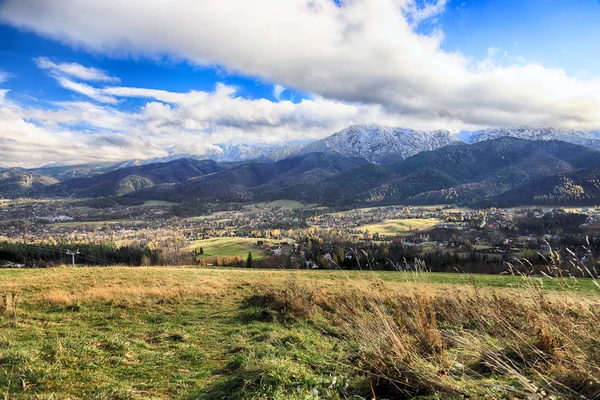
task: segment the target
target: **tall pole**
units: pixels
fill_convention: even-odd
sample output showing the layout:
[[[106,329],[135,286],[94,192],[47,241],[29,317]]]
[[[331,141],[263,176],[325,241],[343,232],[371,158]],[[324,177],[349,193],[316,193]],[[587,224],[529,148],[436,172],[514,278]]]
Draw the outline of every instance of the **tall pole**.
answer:
[[[78,249],[76,252],[73,252],[69,250],[67,250],[66,254],[72,256],[72,267],[75,268],[75,255],[81,254],[80,253]]]

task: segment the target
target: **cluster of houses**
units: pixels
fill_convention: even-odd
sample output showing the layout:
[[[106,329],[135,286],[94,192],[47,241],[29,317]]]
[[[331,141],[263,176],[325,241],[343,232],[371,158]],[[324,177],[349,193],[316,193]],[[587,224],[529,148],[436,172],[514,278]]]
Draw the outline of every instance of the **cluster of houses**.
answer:
[[[473,246],[479,251],[484,251],[486,247],[503,247],[515,249],[547,249],[547,242],[561,239],[555,236],[517,236],[513,231],[519,220],[519,216],[532,211],[525,209],[496,209],[476,210],[445,207],[408,207],[400,206],[380,207],[339,212],[314,209],[307,211],[277,207],[247,208],[241,211],[224,211],[201,217],[189,218],[172,217],[167,211],[169,206],[119,207],[104,209],[94,209],[87,207],[74,207],[67,202],[51,202],[9,203],[5,201],[4,207],[0,207],[0,240],[48,242],[57,241],[104,242],[144,246],[150,243],[166,243],[175,236],[181,239],[183,246],[195,241],[217,237],[245,237],[256,238],[259,244],[273,255],[278,256],[303,251],[293,243],[303,243],[307,235],[316,235],[327,240],[333,236],[344,239],[356,239],[361,226],[399,219],[436,219],[441,222],[432,230],[438,232],[438,238],[418,232],[403,235],[400,239],[405,246],[425,246],[436,249],[463,250]],[[600,212],[597,208],[584,208],[578,211],[589,216],[584,226],[591,226],[598,223]],[[533,210],[536,219],[557,211],[551,208]],[[374,240],[373,235],[360,240]],[[281,240],[274,245],[272,240],[267,241],[262,239]]]

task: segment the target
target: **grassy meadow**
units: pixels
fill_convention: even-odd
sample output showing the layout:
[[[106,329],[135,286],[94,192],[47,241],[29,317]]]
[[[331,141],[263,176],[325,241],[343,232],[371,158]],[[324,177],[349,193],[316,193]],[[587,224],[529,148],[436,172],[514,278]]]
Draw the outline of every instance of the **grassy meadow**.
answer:
[[[96,268],[17,270],[0,270],[0,395],[7,399],[293,399],[501,398],[599,398],[600,388],[600,289],[592,279],[525,278],[513,276],[475,276],[454,274],[324,271],[296,271],[211,268]]]
[[[434,218],[425,218],[419,219],[415,218],[413,219],[403,219],[387,220],[380,223],[364,225],[358,227],[355,229],[362,231],[367,230],[370,234],[378,233],[379,235],[392,236],[400,235],[408,232],[426,230],[432,228],[444,221]]]
[[[211,263],[215,256],[224,257],[240,257],[245,260],[249,252],[253,254],[253,259],[258,260],[264,258],[266,251],[264,248],[257,245],[257,241],[260,240],[266,243],[278,243],[282,241],[280,240],[248,238],[224,237],[214,238],[194,241],[187,247],[191,250],[202,247],[203,251],[203,257]]]

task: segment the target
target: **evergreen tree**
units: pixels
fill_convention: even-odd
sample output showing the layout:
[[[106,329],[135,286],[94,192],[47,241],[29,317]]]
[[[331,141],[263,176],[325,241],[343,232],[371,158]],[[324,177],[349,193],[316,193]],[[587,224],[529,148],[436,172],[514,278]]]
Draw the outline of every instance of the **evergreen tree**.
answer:
[[[250,252],[248,253],[247,262],[247,266],[248,268],[252,268],[252,261],[253,261],[252,257],[252,253]]]

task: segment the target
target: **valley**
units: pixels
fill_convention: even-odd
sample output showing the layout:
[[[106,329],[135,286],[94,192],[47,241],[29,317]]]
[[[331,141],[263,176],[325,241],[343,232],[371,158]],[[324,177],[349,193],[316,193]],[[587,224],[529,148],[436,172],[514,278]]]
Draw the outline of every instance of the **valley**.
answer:
[[[417,259],[426,262],[428,270],[442,272],[504,273],[512,266],[521,272],[549,274],[546,257],[554,250],[568,256],[568,252],[591,263],[589,274],[564,266],[570,275],[583,276],[597,273],[596,257],[600,252],[600,210],[596,207],[551,208],[543,206],[529,206],[510,208],[473,208],[448,205],[420,206],[388,206],[340,209],[288,200],[256,203],[196,204],[190,208],[174,203],[149,201],[138,205],[109,203],[97,208],[82,205],[81,200],[21,200],[5,203],[0,210],[0,253],[6,266],[39,267],[70,264],[65,250],[80,248],[83,254],[75,258],[78,265],[156,265],[249,266],[249,253],[252,258],[251,267],[303,269],[356,269],[405,270],[413,268]],[[525,259],[532,264],[526,269],[518,262]]]
[[[440,131],[428,133],[375,126],[352,126],[325,139],[285,152],[286,156],[277,160],[261,156],[248,160],[182,158],[124,162],[116,165],[60,166],[4,172],[4,198],[0,206],[1,261],[7,266],[42,266],[68,264],[67,250],[86,247],[75,263],[97,265],[183,265],[318,269],[359,269],[365,267],[386,270],[413,269],[416,259],[425,262],[429,270],[443,272],[503,273],[518,263],[521,272],[546,273],[547,256],[553,249],[564,255],[572,254],[591,263],[588,273],[565,266],[567,272],[579,276],[596,275],[600,194],[600,157],[593,141],[595,133],[573,135],[570,143],[564,141],[565,131],[527,128],[478,132],[465,143]],[[259,154],[247,149],[242,154]],[[236,152],[229,146],[228,155]]]
[[[326,0],[199,1],[65,0],[0,0],[0,400],[600,400],[600,61],[598,50],[600,1]]]
[[[362,127],[302,147],[307,151],[269,149],[266,156],[233,162],[223,155],[236,153],[231,147],[212,160],[188,156],[161,160],[134,160],[116,165],[53,166],[31,170],[5,170],[0,177],[0,385],[7,399],[43,398],[46,392],[62,398],[298,399],[339,398],[530,398],[538,393],[579,394],[592,399],[600,393],[596,344],[600,282],[600,153],[591,147],[562,141],[499,137],[462,143],[439,131],[425,136],[417,131]],[[246,148],[239,156],[256,155],[256,149]],[[426,137],[422,148],[414,144],[417,137]]]

